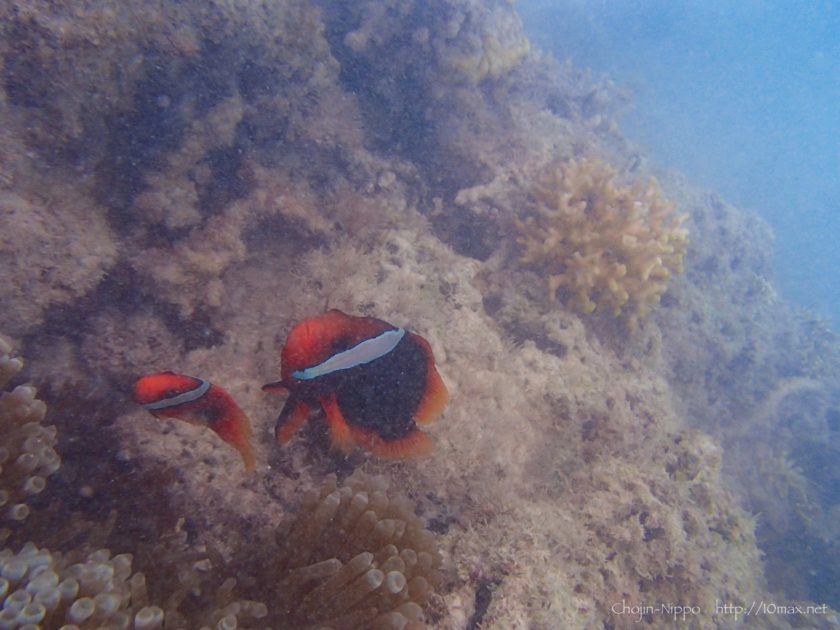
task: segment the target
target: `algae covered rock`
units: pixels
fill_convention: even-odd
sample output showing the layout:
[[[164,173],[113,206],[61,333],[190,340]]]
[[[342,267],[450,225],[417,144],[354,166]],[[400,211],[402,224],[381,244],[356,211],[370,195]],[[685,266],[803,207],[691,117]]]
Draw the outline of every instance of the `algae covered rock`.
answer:
[[[0,190],[0,265],[3,269],[5,289],[0,311],[5,330],[12,334],[19,335],[42,324],[48,307],[64,306],[81,298],[93,290],[117,259],[113,232],[106,220],[103,208],[85,195],[60,185],[58,190],[44,194]],[[45,187],[56,183],[46,180],[41,182]]]

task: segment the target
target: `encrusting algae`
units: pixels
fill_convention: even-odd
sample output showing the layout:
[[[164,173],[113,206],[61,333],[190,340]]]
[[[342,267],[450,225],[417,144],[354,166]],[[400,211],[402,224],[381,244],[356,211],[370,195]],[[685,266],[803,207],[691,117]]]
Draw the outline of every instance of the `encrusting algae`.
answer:
[[[666,289],[671,272],[681,272],[687,245],[687,231],[680,226],[687,217],[674,215],[673,205],[662,196],[654,182],[625,187],[616,184],[614,171],[605,163],[591,159],[570,160],[553,163],[531,191],[533,202],[524,219],[515,218],[515,225],[519,233],[517,240],[523,249],[520,261],[546,274],[550,298],[554,299],[560,289],[569,294],[575,307],[587,314],[601,307],[618,316],[627,307],[636,316],[643,316],[656,306]]]

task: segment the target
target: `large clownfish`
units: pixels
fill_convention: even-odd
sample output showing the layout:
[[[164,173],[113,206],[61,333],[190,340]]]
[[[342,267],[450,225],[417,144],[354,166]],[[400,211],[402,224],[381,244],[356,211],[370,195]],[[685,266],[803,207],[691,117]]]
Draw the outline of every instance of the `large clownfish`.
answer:
[[[248,471],[253,470],[255,461],[250,442],[251,428],[247,417],[234,400],[225,390],[203,379],[167,371],[141,377],[134,385],[134,400],[157,417],[175,418],[213,430],[226,442],[238,450]]]
[[[338,310],[331,310],[322,315],[306,319],[293,326],[281,352],[281,381],[264,385],[265,391],[289,391],[290,395],[277,420],[275,434],[279,443],[286,443],[309,416],[311,408],[319,404],[325,412],[333,445],[345,452],[358,445],[385,459],[428,454],[433,448],[432,438],[418,429],[417,424],[430,422],[440,414],[448,401],[448,392],[435,367],[433,353],[427,341],[418,335],[375,318],[350,316]]]

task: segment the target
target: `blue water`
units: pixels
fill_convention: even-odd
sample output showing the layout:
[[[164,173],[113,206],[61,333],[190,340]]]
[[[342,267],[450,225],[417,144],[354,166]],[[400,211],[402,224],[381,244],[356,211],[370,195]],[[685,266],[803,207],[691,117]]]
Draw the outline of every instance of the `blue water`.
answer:
[[[652,153],[659,163],[684,172],[692,181],[716,190],[734,204],[755,210],[774,226],[777,282],[782,296],[831,320],[835,328],[840,327],[840,59],[840,2],[742,0],[734,3],[715,0],[701,2],[649,1],[522,0],[518,7],[534,44],[562,59],[571,58],[575,66],[592,69],[594,77],[609,76],[633,93],[633,103],[618,118],[625,135]]]

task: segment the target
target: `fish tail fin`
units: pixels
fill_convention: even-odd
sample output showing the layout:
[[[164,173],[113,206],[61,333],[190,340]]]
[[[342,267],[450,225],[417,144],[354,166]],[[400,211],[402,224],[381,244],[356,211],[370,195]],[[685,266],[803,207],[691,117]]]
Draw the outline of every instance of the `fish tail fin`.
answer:
[[[252,435],[252,431],[248,417],[238,408],[229,410],[222,419],[211,427],[223,440],[235,448],[240,453],[247,472],[251,472],[255,466],[255,458],[250,440]]]

